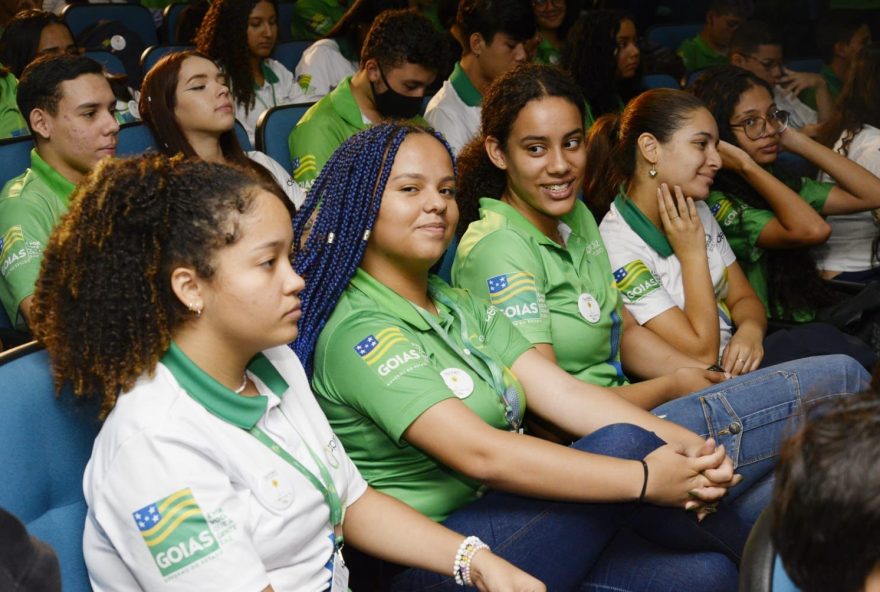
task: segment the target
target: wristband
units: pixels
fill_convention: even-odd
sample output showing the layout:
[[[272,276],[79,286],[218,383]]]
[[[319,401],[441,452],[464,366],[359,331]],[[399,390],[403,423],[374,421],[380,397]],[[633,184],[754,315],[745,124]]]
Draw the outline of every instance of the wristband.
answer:
[[[456,583],[460,586],[472,586],[473,584],[470,571],[471,563],[474,555],[481,549],[489,549],[488,545],[475,536],[468,536],[461,544],[456,552],[453,575]]]
[[[637,503],[642,504],[645,499],[647,489],[649,472],[647,462],[643,459],[639,459],[643,467],[644,475],[644,479],[640,495]]]

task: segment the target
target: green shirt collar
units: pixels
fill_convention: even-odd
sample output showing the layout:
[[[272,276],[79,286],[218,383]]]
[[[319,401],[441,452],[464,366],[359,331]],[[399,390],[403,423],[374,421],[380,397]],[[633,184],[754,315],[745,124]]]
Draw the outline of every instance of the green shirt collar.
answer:
[[[710,46],[703,38],[701,34],[697,34],[694,39],[695,39],[695,44],[703,55],[714,58],[725,58],[724,54],[720,53]]]
[[[370,124],[364,123],[364,117],[352,93],[350,85],[352,76],[348,76],[340,82],[338,86],[329,93],[329,99],[334,110],[347,122],[359,130],[365,129]]]
[[[161,360],[162,364],[170,371],[184,391],[214,415],[229,423],[245,429],[251,429],[266,411],[268,400],[265,396],[244,396],[234,393],[198,367],[173,341]],[[248,371],[256,376],[275,394],[281,399],[288,388],[288,384],[268,359],[261,353],[255,356],[247,366]]]
[[[654,250],[664,258],[673,255],[673,249],[662,231],[655,226],[626,194],[622,187],[615,199],[614,203],[624,220],[635,233],[641,238]]]
[[[31,170],[50,190],[66,207],[69,203],[69,198],[76,185],[72,183],[43,160],[37,152],[35,148],[31,150]]]
[[[520,212],[512,206],[498,199],[488,198],[481,198],[479,202],[481,213],[490,212],[504,217],[510,225],[529,235],[538,243],[558,248],[566,248],[551,239],[542,232]],[[571,228],[572,234],[583,235],[583,231],[579,219],[574,210],[578,207],[577,202],[573,210],[559,219]]]
[[[416,305],[407,300],[359,267],[351,280],[351,285],[363,293],[383,310],[393,311],[393,314],[411,326],[421,331],[430,331],[431,327],[416,309]],[[444,281],[432,275],[429,279],[429,286],[430,290],[442,292],[452,299],[456,299],[454,292]],[[446,326],[450,320],[448,312],[442,304],[434,302],[440,313],[440,324]]]
[[[450,76],[449,81],[459,97],[465,104],[471,107],[477,107],[481,105],[482,97],[480,93],[475,87],[461,66],[459,61],[454,66],[453,72]]]
[[[264,59],[260,64],[260,68],[266,83],[267,82],[271,85],[279,82],[279,78],[275,72],[270,68]],[[255,90],[261,88],[255,84]]]

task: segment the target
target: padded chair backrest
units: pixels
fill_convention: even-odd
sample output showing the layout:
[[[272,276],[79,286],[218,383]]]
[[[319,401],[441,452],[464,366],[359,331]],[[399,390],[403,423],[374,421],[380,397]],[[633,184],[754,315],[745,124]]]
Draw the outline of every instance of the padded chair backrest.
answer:
[[[160,44],[152,15],[146,8],[137,4],[68,4],[62,12],[63,18],[70,28],[75,38],[91,25],[103,20],[116,21],[123,24],[129,29],[138,35],[147,46]]]
[[[666,74],[651,74],[643,76],[642,83],[643,88],[648,89],[666,88],[671,89],[679,89],[680,87],[678,81],[670,75]]]
[[[773,574],[772,591],[775,592],[800,592],[800,590],[791,580],[786,572],[779,556],[777,555],[775,559]]]
[[[193,49],[192,45],[161,45],[147,47],[141,55],[140,60],[141,70],[144,76],[160,59],[169,53]]]
[[[767,507],[761,514],[752,529],[746,543],[740,565],[739,592],[772,592],[775,552],[771,537],[772,519],[772,507]]]
[[[117,140],[117,156],[129,156],[138,155],[150,150],[155,150],[157,147],[154,139],[149,129],[142,122],[131,122],[121,126]]]
[[[237,120],[235,122],[235,132],[238,140],[241,147],[245,152],[254,150],[253,144],[251,142],[243,125]]]
[[[291,157],[288,142],[290,133],[307,110],[311,107],[314,103],[300,103],[302,104],[286,105],[273,107],[262,113],[257,122],[255,135],[256,149],[265,153],[281,164],[286,170],[291,171]]]
[[[172,2],[163,9],[163,27],[166,37],[165,42],[171,44],[180,42],[176,37],[177,22],[181,13],[189,4],[189,2]]]
[[[300,40],[298,41],[289,41],[277,44],[274,49],[272,54],[272,58],[278,61],[293,73],[305,50],[311,45],[311,41]]]
[[[63,589],[67,592],[86,592],[91,590],[83,558],[82,541],[86,509],[82,488],[83,471],[91,453],[93,442],[100,428],[97,418],[99,408],[96,399],[81,405],[67,388],[56,398],[48,357],[45,351],[34,342],[0,355],[0,450],[4,451],[0,457],[0,506],[17,516],[27,527],[29,532],[53,547],[60,561]]]
[[[674,25],[667,25],[651,27],[647,32],[647,38],[649,42],[665,47],[673,51],[677,50],[682,41],[695,36],[703,27],[702,23],[696,24]]]
[[[294,2],[279,2],[277,7],[278,43],[288,42],[292,40],[292,24],[294,9]]]
[[[33,139],[29,136],[8,139],[0,141],[0,173],[0,189],[10,180],[22,174],[30,165],[30,153],[34,146]]]
[[[127,74],[123,63],[118,57],[107,51],[99,50],[90,50],[85,52],[86,56],[102,64],[107,72],[111,74],[118,75]]]

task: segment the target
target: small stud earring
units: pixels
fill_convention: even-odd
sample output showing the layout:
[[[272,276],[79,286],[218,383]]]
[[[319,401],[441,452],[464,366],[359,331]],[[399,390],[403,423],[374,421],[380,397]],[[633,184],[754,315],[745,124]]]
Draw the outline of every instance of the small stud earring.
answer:
[[[651,178],[655,178],[658,174],[654,163],[652,163],[649,171],[649,175]]]
[[[192,302],[188,304],[188,308],[191,312],[195,313],[195,315],[197,318],[201,316],[202,308],[196,306],[196,304]]]

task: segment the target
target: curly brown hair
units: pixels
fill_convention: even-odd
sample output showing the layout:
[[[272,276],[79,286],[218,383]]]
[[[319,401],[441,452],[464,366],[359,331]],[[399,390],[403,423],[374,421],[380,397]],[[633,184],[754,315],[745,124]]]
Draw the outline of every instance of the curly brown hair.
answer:
[[[102,418],[112,410],[119,393],[130,389],[142,373],[151,373],[171,342],[173,330],[192,316],[171,289],[170,273],[179,266],[190,266],[203,278],[213,277],[216,251],[239,240],[238,220],[248,212],[257,190],[273,191],[248,170],[150,153],[136,158],[105,160],[81,183],[71,198],[70,209],[49,240],[34,294],[33,327],[34,336],[44,343],[51,357],[56,389],[69,380],[77,396],[100,395]]]
[[[275,8],[277,13],[277,0],[214,0],[204,18],[194,40],[199,51],[222,64],[228,76],[231,92],[236,103],[244,105],[247,112],[254,107],[256,96],[254,88],[255,82],[251,69],[247,37],[248,19],[255,6],[262,1],[270,2]]]

